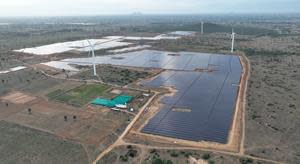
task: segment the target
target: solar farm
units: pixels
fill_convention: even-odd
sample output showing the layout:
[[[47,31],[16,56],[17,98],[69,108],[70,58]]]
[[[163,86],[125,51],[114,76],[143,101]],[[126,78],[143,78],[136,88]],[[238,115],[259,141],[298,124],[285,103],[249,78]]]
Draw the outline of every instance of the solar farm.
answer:
[[[227,56],[198,54],[197,56],[209,56],[208,66],[213,68],[204,67],[201,69],[216,69],[211,72],[199,72],[195,71],[185,72],[185,70],[175,71],[165,71],[152,81],[144,81],[143,85],[151,87],[173,86],[177,91],[175,96],[164,97],[160,103],[164,105],[161,110],[157,113],[143,129],[142,131],[146,133],[156,134],[171,137],[182,139],[197,141],[202,140],[223,143],[227,143],[227,139],[231,125],[237,97],[242,70],[242,68],[238,57],[234,56]],[[203,64],[200,62],[196,64],[197,60],[192,60],[194,66]],[[188,109],[188,111],[185,110],[181,111],[175,109]],[[187,67],[189,70],[191,67]]]
[[[142,132],[145,133],[158,135],[192,141],[207,141],[225,144],[228,142],[228,136],[230,131],[235,110],[239,86],[243,70],[239,56],[186,52],[169,52],[149,50],[138,51],[114,55],[101,56],[95,57],[94,62],[98,64],[107,64],[119,66],[152,68],[164,70],[151,80],[141,80],[140,85],[147,88],[173,87],[176,91],[175,95],[169,96],[164,96],[160,101],[161,107],[158,113],[142,128]],[[82,65],[89,65],[91,58],[75,58],[71,59],[66,59],[58,61],[67,65],[71,64]]]

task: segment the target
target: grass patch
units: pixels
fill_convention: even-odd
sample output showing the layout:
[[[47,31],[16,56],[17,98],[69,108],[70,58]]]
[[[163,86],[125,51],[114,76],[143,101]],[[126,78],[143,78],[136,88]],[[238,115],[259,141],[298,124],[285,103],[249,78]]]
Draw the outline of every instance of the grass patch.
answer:
[[[47,97],[51,100],[55,99],[58,95],[63,94],[63,90],[59,89],[57,90],[56,90],[47,94]]]
[[[92,100],[97,97],[106,97],[107,95],[107,90],[111,88],[107,85],[103,84],[90,84],[88,85],[84,85],[69,91],[65,93],[61,93],[64,91],[60,90],[56,90],[48,94],[49,99],[53,99],[60,102],[67,103],[74,106],[79,107],[80,107],[86,104]]]

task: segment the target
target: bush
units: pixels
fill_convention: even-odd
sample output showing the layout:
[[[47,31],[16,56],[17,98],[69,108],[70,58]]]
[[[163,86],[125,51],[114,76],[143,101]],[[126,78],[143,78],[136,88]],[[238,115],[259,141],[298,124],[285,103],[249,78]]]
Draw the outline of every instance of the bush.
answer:
[[[125,156],[121,155],[120,158],[121,161],[126,162],[128,161],[128,156],[126,154]]]
[[[173,151],[169,154],[173,157],[178,157],[179,156],[177,152]]]
[[[253,160],[249,158],[241,158],[240,161],[241,164],[248,164],[253,163]]]
[[[137,155],[138,151],[136,150],[130,149],[127,153],[127,155],[133,158]]]
[[[193,154],[191,152],[187,152],[183,155],[187,158]]]
[[[206,160],[210,159],[211,155],[210,157],[210,154],[206,153],[207,154],[202,155],[202,159]]]
[[[172,164],[174,163],[170,160],[166,160],[168,161],[164,161],[165,163],[166,164]]]
[[[153,149],[149,152],[152,154],[156,152],[156,149]]]
[[[163,164],[163,160],[162,160],[158,158],[159,159],[154,159],[152,162],[152,164]]]
[[[163,160],[159,158],[155,159],[152,161],[152,164],[172,164],[174,163],[170,160]]]
[[[209,159],[208,164],[215,164],[215,161],[211,160],[210,161]]]

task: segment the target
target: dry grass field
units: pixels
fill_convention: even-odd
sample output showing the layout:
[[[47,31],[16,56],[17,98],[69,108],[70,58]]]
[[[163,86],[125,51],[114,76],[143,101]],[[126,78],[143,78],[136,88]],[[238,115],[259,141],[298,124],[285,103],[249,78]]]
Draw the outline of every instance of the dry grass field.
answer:
[[[9,149],[8,152],[15,151],[28,151],[27,154],[18,154],[19,158],[12,156],[1,155],[1,160],[10,163],[18,163],[19,161],[26,160],[33,163],[38,163],[42,160],[47,163],[87,163],[95,158],[97,154],[114,142],[127,125],[132,118],[132,115],[126,113],[114,112],[106,108],[100,107],[92,107],[85,105],[94,98],[100,96],[106,96],[104,91],[110,92],[110,87],[99,84],[86,84],[79,82],[74,82],[65,80],[53,79],[45,76],[32,70],[28,69],[26,70],[2,76],[0,77],[10,81],[1,85],[5,85],[5,90],[0,98],[0,114],[1,126],[4,130],[1,133],[1,151],[3,154],[5,149]],[[52,93],[61,90],[62,95],[70,95],[75,100],[80,100],[83,107],[75,107],[63,102],[52,101],[51,96],[58,97]],[[26,135],[25,131],[30,131],[27,137],[33,135],[37,137],[37,143],[46,142],[32,147],[30,145],[34,140],[27,143],[23,143],[28,138],[21,139],[17,138],[13,139],[15,136],[21,136]],[[54,151],[49,148],[60,149],[56,145],[62,143],[67,145],[60,151]],[[30,78],[30,82],[23,84],[24,79]],[[17,130],[11,131],[10,126],[14,126]],[[17,143],[21,146],[14,148],[13,145]],[[62,157],[63,152],[68,152],[65,157]],[[44,147],[50,147],[46,148],[42,151],[38,151]],[[79,159],[70,157],[77,155]],[[82,101],[80,97],[86,97]],[[53,145],[53,147],[46,145]]]

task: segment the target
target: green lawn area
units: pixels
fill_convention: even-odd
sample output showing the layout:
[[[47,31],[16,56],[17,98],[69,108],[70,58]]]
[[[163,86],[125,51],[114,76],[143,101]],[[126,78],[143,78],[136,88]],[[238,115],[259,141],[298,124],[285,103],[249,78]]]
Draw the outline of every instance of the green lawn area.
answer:
[[[111,94],[107,92],[111,87],[107,85],[103,84],[86,84],[88,85],[83,85],[72,90],[68,91],[64,93],[63,92],[62,90],[56,90],[48,94],[49,99],[53,99],[60,102],[67,103],[74,106],[80,107],[88,103],[93,100],[93,99],[98,97],[109,98],[112,96]]]
[[[62,89],[58,89],[54,91],[47,94],[47,97],[51,100],[55,99],[58,95],[63,94],[64,91]]]

